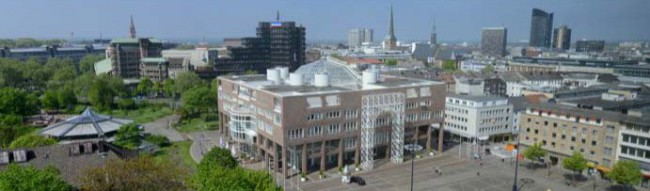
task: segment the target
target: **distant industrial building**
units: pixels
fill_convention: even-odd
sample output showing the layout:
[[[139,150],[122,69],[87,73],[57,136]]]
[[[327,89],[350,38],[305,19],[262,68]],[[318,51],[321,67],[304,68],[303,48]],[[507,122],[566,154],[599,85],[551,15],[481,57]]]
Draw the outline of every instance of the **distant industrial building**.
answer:
[[[500,28],[483,28],[482,31],[481,49],[481,53],[488,56],[499,57],[503,57],[506,55],[507,33],[507,28],[498,27]]]
[[[605,41],[601,40],[578,40],[576,43],[576,52],[602,52],[604,49],[605,45]]]
[[[364,43],[372,43],[373,39],[373,31],[374,30],[370,29],[360,28],[362,29],[351,29],[348,33],[348,46],[352,48],[352,47],[356,47],[360,46]]]
[[[531,26],[529,46],[534,47],[538,47],[549,48],[551,45],[551,38],[553,27],[552,29],[553,23],[553,13],[548,13],[540,9],[534,8],[532,11]]]
[[[266,22],[260,22],[257,29],[257,37],[249,37],[238,39],[228,39],[223,41],[226,46],[226,55],[216,59],[214,69],[219,75],[231,73],[242,74],[246,71],[251,70],[260,73],[266,72],[266,69],[278,66],[288,67],[292,71],[305,64],[305,27],[301,26],[297,26],[295,22],[289,21],[280,21],[278,16],[278,21]]]
[[[552,47],[558,49],[568,50],[570,48],[571,38],[571,29],[566,26],[566,24],[554,29],[553,36],[553,40]]]

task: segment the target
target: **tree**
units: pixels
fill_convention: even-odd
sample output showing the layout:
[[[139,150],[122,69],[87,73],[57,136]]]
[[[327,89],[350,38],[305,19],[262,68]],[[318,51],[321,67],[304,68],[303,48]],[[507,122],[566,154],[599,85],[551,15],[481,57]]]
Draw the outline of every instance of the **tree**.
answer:
[[[89,54],[85,56],[79,61],[79,69],[81,73],[90,73],[94,72],[94,64],[99,61],[100,61],[106,57],[100,54],[95,55],[91,54]]]
[[[450,60],[444,60],[442,66],[443,70],[450,72],[456,71],[457,69],[456,64],[457,66],[456,61]]]
[[[486,74],[490,74],[494,72],[495,70],[494,66],[492,64],[488,64],[487,66],[482,69],[481,68],[481,73]]]
[[[197,170],[191,180],[194,190],[200,191],[217,190],[252,190],[275,191],[283,190],[277,186],[269,174],[264,171],[255,171],[244,169],[238,166],[237,162],[232,156],[229,150],[216,147],[207,153],[199,164]]]
[[[142,129],[139,128],[139,125],[135,124],[128,124],[119,128],[116,134],[114,144],[128,149],[136,149],[141,143],[141,137]]]
[[[174,93],[174,80],[170,79],[166,79],[163,84],[163,91],[167,97],[173,97]]]
[[[0,124],[0,148],[8,148],[11,143],[16,137],[18,133],[18,130],[13,126],[4,125]]]
[[[546,151],[541,148],[541,144],[537,143],[535,143],[524,151],[522,152],[523,156],[530,160],[534,162],[547,155]]]
[[[563,167],[570,170],[574,171],[574,176],[572,177],[572,181],[574,181],[574,180],[578,174],[582,172],[582,170],[586,169],[587,167],[587,161],[580,152],[574,151],[573,155],[571,157],[563,159]]]
[[[143,78],[142,78],[135,90],[136,94],[139,95],[145,95],[149,94],[152,90],[154,84],[153,83],[149,78],[145,77]]]
[[[642,179],[642,174],[639,166],[637,162],[626,160],[618,160],[612,169],[613,170],[606,175],[615,181],[619,184],[626,186],[635,185],[640,183]]]
[[[184,72],[180,72],[174,82],[174,92],[179,95],[184,93],[184,92],[189,90],[195,87],[202,86],[204,82],[203,81],[198,75],[193,72],[186,71]]]
[[[384,63],[389,66],[396,66],[398,63],[399,62],[395,59],[389,59],[384,62]]]
[[[97,80],[89,87],[88,92],[88,100],[92,105],[100,110],[108,110],[110,109],[113,102],[113,100],[116,95],[114,91],[109,87],[108,82],[107,82],[103,80]]]
[[[136,158],[123,160],[109,160],[105,166],[96,168],[86,169],[80,177],[82,190],[107,191],[129,191],[133,190],[150,191],[166,190],[171,191],[180,191],[187,190],[184,181],[189,173],[184,169],[177,165],[178,162],[166,160],[154,160],[153,158],[144,156]]]
[[[127,111],[135,108],[136,105],[134,100],[130,98],[122,98],[120,99],[119,99],[117,104],[120,109]]]
[[[0,114],[10,114],[22,116],[30,115],[36,113],[38,110],[38,99],[34,96],[25,92],[25,91],[13,88],[0,88]]]
[[[60,106],[58,100],[58,92],[54,90],[48,90],[44,93],[41,103],[42,101],[42,104],[45,108],[55,110],[53,109],[58,109]]]
[[[56,144],[58,142],[54,139],[45,137],[38,135],[24,135],[20,137],[11,142],[9,148],[14,149],[23,148],[27,148],[43,146]]]
[[[39,170],[32,166],[22,166],[14,164],[10,164],[5,171],[0,171],[0,190],[23,191],[37,191],[35,190],[44,191],[67,191],[72,189],[71,186],[66,183],[60,175],[60,172],[55,168],[50,166],[43,169]]]
[[[68,85],[66,85],[59,91],[57,96],[58,102],[58,103],[60,106],[61,107],[68,110],[72,109],[75,104],[77,103],[77,99],[75,94],[73,88]]]
[[[96,77],[94,73],[87,73],[79,76],[75,79],[74,84],[74,90],[76,97],[78,97],[81,102],[84,102],[88,100],[88,93],[90,88],[95,81]]]
[[[183,105],[190,113],[194,114],[198,111],[200,112],[216,106],[218,98],[216,92],[212,92],[209,87],[196,87],[198,88],[191,89],[187,91],[182,94],[182,99]]]
[[[245,75],[253,75],[258,74],[258,72],[254,70],[246,70],[245,73]]]

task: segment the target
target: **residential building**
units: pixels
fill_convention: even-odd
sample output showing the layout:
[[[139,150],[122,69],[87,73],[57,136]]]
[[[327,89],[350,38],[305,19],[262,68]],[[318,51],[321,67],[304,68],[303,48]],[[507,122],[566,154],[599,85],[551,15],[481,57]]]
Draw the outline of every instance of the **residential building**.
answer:
[[[650,121],[648,117],[650,115],[650,111],[647,107],[641,109],[635,110],[629,113],[629,117],[625,120],[621,121],[622,126],[619,130],[617,143],[619,145],[616,150],[616,160],[624,160],[633,161],[639,164],[640,170],[642,171],[643,177],[640,186],[644,188],[650,188],[650,133]]]
[[[578,40],[576,43],[576,52],[602,52],[604,49],[605,45],[605,41],[601,40]]]
[[[535,8],[532,10],[531,25],[529,45],[530,47],[534,47],[549,48],[551,45],[551,41],[553,26],[553,13],[549,13],[544,11],[540,9]]]
[[[348,33],[348,46],[351,47],[356,47],[360,46],[364,43],[372,43],[373,41],[373,29],[360,28],[358,29],[351,29]]]
[[[484,28],[482,29],[481,52],[483,55],[495,57],[503,57],[506,55],[507,33],[507,29],[502,27],[497,28]]]
[[[484,82],[484,87],[483,94],[488,96],[492,96],[507,97],[507,85],[505,81],[500,78],[496,77],[492,77],[494,78],[487,78],[483,80]]]
[[[329,57],[300,67],[296,72],[290,73],[287,67],[270,69],[263,75],[218,76],[219,113],[222,130],[235,142],[236,150],[271,164],[271,169],[287,176],[288,165],[294,166],[307,173],[358,162],[366,170],[372,169],[372,156],[390,158],[394,162],[400,162],[403,150],[401,145],[415,141],[428,149],[432,149],[434,130],[431,126],[440,127],[444,105],[444,83],[384,75],[380,75],[379,71],[373,68],[360,73],[341,61]],[[379,110],[386,111],[385,113],[374,113]],[[370,139],[361,139],[361,137],[373,137]],[[374,140],[374,142],[362,142],[365,140]]]
[[[567,50],[570,48],[571,38],[571,29],[566,26],[568,25],[563,25],[559,27],[554,29],[553,36],[553,40],[552,47],[558,49]]]
[[[462,139],[472,141],[500,141],[511,140],[512,135],[513,105],[509,103],[507,98],[487,96],[478,96],[456,95],[447,95],[445,103],[445,131],[449,131],[452,136],[460,137]]]
[[[524,95],[522,91],[526,90],[545,91],[551,91],[556,90],[562,87],[562,77],[557,73],[551,73],[518,72],[514,73],[507,73],[502,75],[507,87],[506,94],[510,97],[516,96],[520,96]]]

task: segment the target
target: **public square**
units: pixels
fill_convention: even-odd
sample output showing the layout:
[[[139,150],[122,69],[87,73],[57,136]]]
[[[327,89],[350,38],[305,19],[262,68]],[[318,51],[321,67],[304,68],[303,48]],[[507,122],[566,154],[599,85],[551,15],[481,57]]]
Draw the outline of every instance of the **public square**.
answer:
[[[489,155],[485,156],[481,162],[467,157],[460,158],[456,147],[441,154],[416,159],[414,167],[414,190],[464,191],[499,191],[512,190],[515,167],[515,162],[507,158],[502,161],[500,157]],[[327,178],[319,179],[317,173],[311,173],[306,182],[300,182],[300,190],[387,190],[409,190],[411,181],[411,162],[408,158],[404,163],[396,164],[389,162],[385,159],[376,160],[376,169],[369,171],[352,172],[352,175],[362,177],[367,185],[361,186],[355,183],[346,184],[342,183],[340,175],[333,169],[327,172]],[[539,168],[535,170],[527,168],[529,161],[520,161],[520,165],[518,177],[518,188],[522,191],[544,191],[548,190],[559,191],[567,191],[572,190],[581,191],[594,190],[594,180],[591,176],[585,181],[581,181],[575,186],[568,186],[564,175],[570,172],[562,170],[559,166],[551,167],[550,171],[546,168]],[[298,177],[291,173],[292,177],[284,182],[278,178],[281,174],[276,174],[275,178],[280,185],[286,184],[286,190],[298,190]],[[611,183],[597,177],[595,190],[604,191],[612,191],[617,189],[610,188]],[[440,169],[441,174],[435,172],[436,168]]]

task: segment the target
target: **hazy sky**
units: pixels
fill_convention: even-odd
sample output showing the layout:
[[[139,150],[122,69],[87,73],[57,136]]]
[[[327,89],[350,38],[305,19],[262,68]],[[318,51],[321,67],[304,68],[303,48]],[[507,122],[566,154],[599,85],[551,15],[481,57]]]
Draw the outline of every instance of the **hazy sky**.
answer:
[[[98,38],[101,31],[105,37],[127,37],[129,16],[134,15],[138,36],[151,36],[161,38],[199,39],[203,36],[209,39],[220,39],[224,37],[234,37],[253,36],[258,21],[274,20],[276,10],[280,10],[282,20],[295,21],[307,27],[307,40],[345,40],[348,28],[371,28],[375,30],[375,41],[382,40],[386,33],[390,3],[394,3],[395,15],[396,35],[398,39],[427,40],[435,18],[439,41],[478,41],[482,27],[503,26],[508,27],[509,41],[527,40],[529,36],[531,9],[535,7],[555,13],[554,28],[565,23],[572,29],[572,42],[578,39],[631,40],[650,40],[650,0],[577,0],[573,1],[559,0],[530,1],[520,0],[482,0],[472,1],[458,0],[450,1],[416,0],[411,1],[401,0],[386,1],[380,0],[285,0],[278,1],[262,0],[257,1],[239,0],[217,1],[179,0],[122,0],[100,1],[76,0],[28,0],[10,1],[3,1],[0,11],[1,24],[0,31],[0,38],[30,37],[41,38],[69,38],[72,31],[76,39]]]

